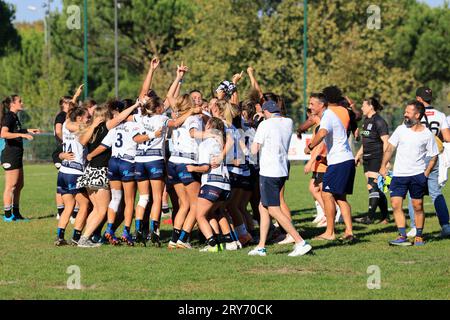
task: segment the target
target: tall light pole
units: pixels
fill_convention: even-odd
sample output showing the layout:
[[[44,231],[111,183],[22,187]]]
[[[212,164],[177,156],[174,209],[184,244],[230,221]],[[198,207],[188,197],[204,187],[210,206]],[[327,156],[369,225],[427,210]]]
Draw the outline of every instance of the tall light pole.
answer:
[[[308,107],[307,90],[308,81],[307,80],[307,70],[308,48],[308,1],[304,0],[304,24],[303,39],[304,47],[303,49],[304,53],[303,57],[304,71],[304,75],[303,88],[304,86],[303,95],[304,103],[303,108],[302,119],[304,123],[306,120],[306,111]]]
[[[115,94],[116,100],[119,96],[119,81],[118,76],[119,78],[118,71],[118,0],[114,0],[114,9],[115,19],[114,23],[115,33],[114,39],[115,47]]]
[[[84,98],[87,99],[88,95],[88,43],[88,27],[87,12],[88,14],[87,5],[87,0],[84,0]]]

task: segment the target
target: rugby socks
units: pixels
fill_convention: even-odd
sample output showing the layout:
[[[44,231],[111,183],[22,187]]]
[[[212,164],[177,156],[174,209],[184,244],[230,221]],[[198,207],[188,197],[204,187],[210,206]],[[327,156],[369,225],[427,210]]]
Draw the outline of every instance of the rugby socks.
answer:
[[[159,235],[159,226],[160,222],[159,221],[155,221],[153,219],[150,223],[150,232],[155,233]]]
[[[215,247],[218,243],[215,236],[210,237],[207,241],[207,244],[212,247]]]
[[[73,210],[72,215],[71,214],[72,218],[76,219],[77,215],[79,211],[79,208],[75,207]]]
[[[13,205],[12,212],[13,210],[13,215],[16,217],[21,217],[20,209],[18,205],[16,206],[17,205]]]
[[[416,231],[417,229],[416,237],[423,237],[423,228],[417,228]]]
[[[379,192],[372,189],[369,195],[369,202],[368,217],[373,220],[375,219],[376,211],[378,207],[380,198]]]
[[[388,203],[386,196],[383,192],[380,192],[380,198],[379,205],[381,212],[381,219],[384,220],[389,218]]]
[[[235,239],[234,241],[230,233],[228,234],[223,235],[223,241],[226,243],[231,243],[235,241]]]
[[[182,230],[180,235],[178,239],[180,241],[185,242],[183,243],[188,243],[190,240],[190,234],[187,232],[183,230]]]
[[[130,229],[130,227],[124,226],[123,234],[126,235],[130,235],[131,234]]]
[[[434,202],[436,213],[438,217],[439,221],[441,227],[449,224],[449,213],[447,205],[445,199],[443,195],[439,195]]]
[[[82,233],[83,232],[75,229],[74,228],[73,236],[73,240],[78,242],[80,239]]]
[[[406,232],[406,228],[404,227],[402,228],[398,228],[400,236],[402,236],[404,238],[408,237],[407,236]]]
[[[114,234],[115,232],[115,230],[113,230],[113,223],[109,223],[107,224],[106,233],[110,234]]]
[[[62,228],[58,228],[57,231],[57,235],[58,239],[64,239],[65,235],[65,229]]]
[[[181,230],[177,229],[173,229],[172,234],[172,242],[176,243],[178,240],[180,236]]]
[[[59,205],[61,206],[57,206],[57,211],[59,215],[62,215],[63,212],[65,207],[63,206],[65,205]]]
[[[5,206],[4,209],[5,218],[11,218],[12,214],[12,206]]]
[[[236,232],[237,231],[231,231],[230,235],[233,241],[238,241],[238,236]]]
[[[143,231],[143,225],[142,220],[136,219],[135,222],[135,228],[136,232],[142,233]]]

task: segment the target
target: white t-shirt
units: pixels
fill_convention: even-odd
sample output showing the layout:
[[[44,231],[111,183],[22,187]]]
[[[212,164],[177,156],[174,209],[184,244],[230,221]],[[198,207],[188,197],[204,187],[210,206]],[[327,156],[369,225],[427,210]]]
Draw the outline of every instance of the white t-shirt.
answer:
[[[406,125],[400,125],[395,131],[389,140],[390,144],[397,148],[394,169],[394,177],[409,177],[418,175],[424,173],[426,166],[426,158],[437,156],[439,152],[433,133],[426,128],[420,132],[416,132],[406,127]]]
[[[261,144],[260,155],[260,175],[266,177],[271,177],[275,178],[282,177],[286,177],[289,175],[288,168],[288,152],[293,130],[293,122],[290,118],[274,117],[264,121],[259,125],[254,138],[254,143]]]
[[[141,129],[138,123],[134,122],[124,122],[115,128],[109,131],[106,137],[103,139],[102,144],[104,146],[112,149],[112,157],[124,160],[133,163],[135,162],[135,159],[137,147],[137,143],[133,139],[136,135],[140,134]]]
[[[173,130],[172,135],[172,148],[171,152],[172,154],[169,161],[176,164],[196,164],[198,161],[198,143],[197,139],[191,137],[190,130],[193,129],[201,131],[202,127],[201,119],[197,116],[189,116],[183,124],[183,125]],[[175,153],[189,154],[193,155],[194,159],[192,159],[185,157],[176,156]]]
[[[67,121],[62,126],[63,144],[63,152],[73,153],[75,159],[71,161],[64,160],[59,171],[62,173],[79,175],[84,173],[85,166],[86,162],[87,149],[79,142],[79,134],[69,131],[66,126]]]
[[[202,185],[208,185],[216,187],[225,190],[230,191],[229,174],[226,166],[222,162],[218,168],[211,169],[209,173],[202,174]],[[223,148],[217,140],[213,138],[210,138],[205,140],[200,144],[199,149],[199,165],[211,164],[211,158],[218,156],[221,154]]]
[[[320,124],[320,129],[324,129],[328,131],[328,133],[325,138],[325,143],[327,147],[328,153],[327,157],[328,165],[333,165],[345,162],[350,160],[354,160],[353,152],[348,141],[347,131],[342,122],[339,118],[334,112],[330,110],[326,110],[323,115]]]
[[[422,123],[426,125],[431,132],[437,136],[439,136],[442,130],[449,129],[449,125],[445,114],[437,110],[432,107],[428,107],[425,112],[426,118],[425,117],[422,119]]]
[[[137,153],[135,158],[136,162],[141,163],[163,160],[165,134],[167,130],[163,130],[161,137],[153,139],[137,145]],[[140,134],[144,135],[148,135],[155,132],[164,127],[167,127],[167,123],[169,120],[169,118],[163,115],[143,116],[135,115],[134,120],[139,124],[140,130]],[[152,152],[157,152],[160,151],[162,155],[161,156],[149,155]]]

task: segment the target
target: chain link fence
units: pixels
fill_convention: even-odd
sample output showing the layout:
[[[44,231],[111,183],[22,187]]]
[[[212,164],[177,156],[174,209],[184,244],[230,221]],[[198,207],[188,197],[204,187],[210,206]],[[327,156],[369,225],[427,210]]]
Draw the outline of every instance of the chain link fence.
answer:
[[[24,139],[24,154],[23,161],[29,163],[52,163],[52,154],[56,148],[56,142],[53,134],[49,133],[47,134],[34,135],[34,140],[30,141]],[[0,139],[0,151],[3,151],[5,144],[4,139]]]

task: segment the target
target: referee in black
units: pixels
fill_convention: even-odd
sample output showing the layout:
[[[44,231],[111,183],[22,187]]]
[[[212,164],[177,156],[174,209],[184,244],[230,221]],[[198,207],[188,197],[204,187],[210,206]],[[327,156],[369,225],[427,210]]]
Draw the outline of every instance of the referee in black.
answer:
[[[373,224],[376,219],[375,214],[379,206],[381,213],[380,223],[388,224],[388,206],[387,199],[383,191],[378,188],[378,178],[384,152],[388,146],[389,132],[387,123],[379,114],[384,108],[376,98],[372,97],[364,100],[362,109],[364,117],[362,136],[362,146],[355,158],[357,166],[362,160],[365,174],[367,180],[369,193],[369,204],[368,215],[362,218],[355,219],[356,222],[367,224]]]

